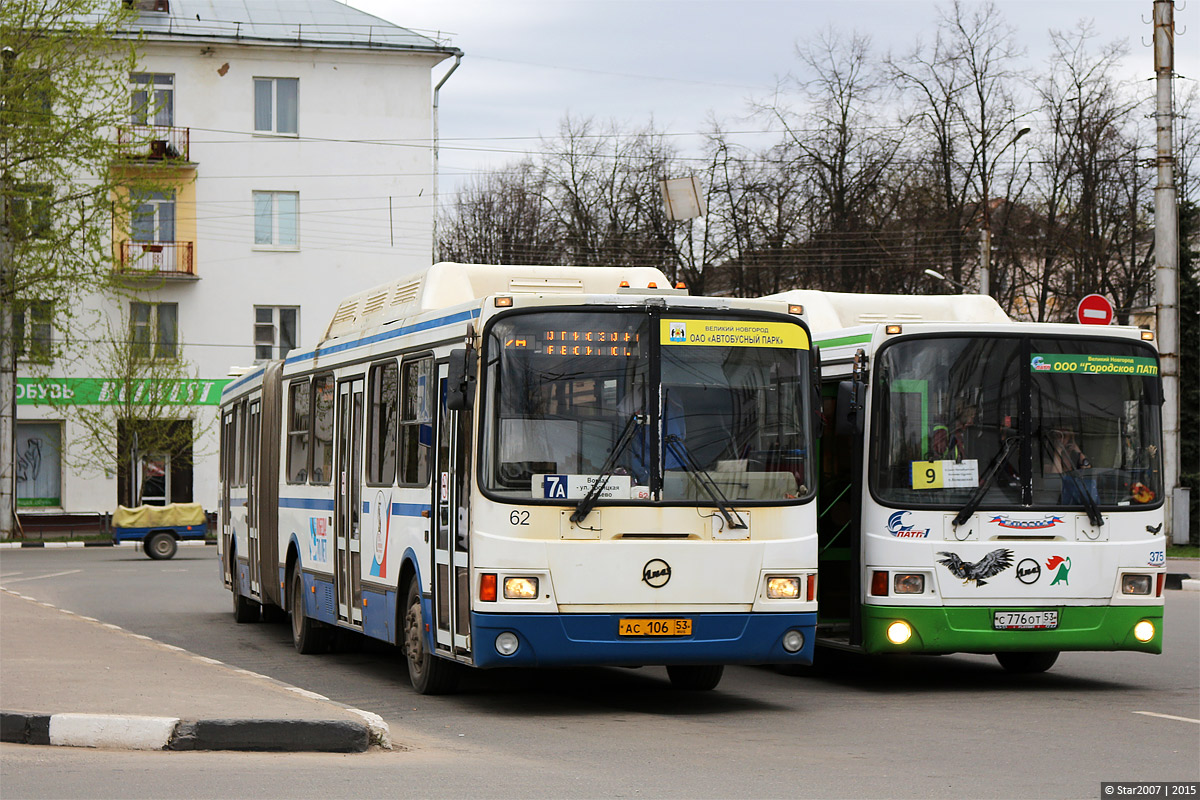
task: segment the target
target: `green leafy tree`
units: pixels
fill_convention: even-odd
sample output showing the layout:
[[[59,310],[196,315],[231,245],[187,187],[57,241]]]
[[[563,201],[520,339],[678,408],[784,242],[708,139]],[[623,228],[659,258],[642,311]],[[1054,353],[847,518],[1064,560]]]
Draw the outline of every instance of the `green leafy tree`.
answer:
[[[153,191],[154,172],[122,169],[122,164],[147,144],[116,135],[130,117],[130,74],[137,68],[139,39],[136,8],[111,0],[3,0],[0,4],[0,193],[3,215],[0,243],[0,535],[11,535],[15,526],[12,443],[15,426],[12,401],[16,380],[16,357],[22,356],[22,372],[33,375],[47,373],[62,363],[62,331],[73,330],[85,297],[124,291],[115,279],[113,238],[114,220],[130,219],[132,202],[145,191]]]

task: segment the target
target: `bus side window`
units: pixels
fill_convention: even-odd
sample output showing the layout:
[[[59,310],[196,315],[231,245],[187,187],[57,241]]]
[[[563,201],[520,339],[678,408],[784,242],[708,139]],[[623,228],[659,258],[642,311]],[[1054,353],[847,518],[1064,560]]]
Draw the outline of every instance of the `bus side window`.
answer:
[[[310,482],[316,484],[330,484],[332,476],[335,391],[334,375],[328,374],[313,378],[312,409],[313,415],[312,438],[313,443],[310,454]]]
[[[310,443],[310,426],[311,422],[310,403],[311,398],[309,380],[293,381],[289,387],[287,459],[287,482],[292,483],[304,483],[307,479],[308,454]]]
[[[429,356],[404,362],[401,368],[400,385],[400,415],[399,424],[400,446],[399,483],[403,485],[422,486],[428,484],[430,468],[430,453],[433,440],[432,415],[433,359]]]
[[[369,373],[368,390],[366,481],[369,485],[391,486],[395,480],[397,453],[398,416],[399,412],[398,395],[398,370],[395,361],[372,366]]]

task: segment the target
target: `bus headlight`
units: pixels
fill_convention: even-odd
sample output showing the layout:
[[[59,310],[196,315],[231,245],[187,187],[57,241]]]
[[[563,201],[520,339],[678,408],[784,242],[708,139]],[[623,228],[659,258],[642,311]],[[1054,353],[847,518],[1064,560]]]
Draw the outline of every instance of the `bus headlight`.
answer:
[[[923,594],[925,587],[925,576],[922,574],[904,574],[895,574],[893,581],[895,594]]]
[[[1144,643],[1152,640],[1155,635],[1155,626],[1150,620],[1142,620],[1135,625],[1133,631],[1135,638],[1139,641]]]
[[[767,597],[771,599],[798,599],[800,596],[800,577],[769,577],[767,580]]]
[[[795,653],[800,651],[804,646],[805,642],[805,638],[802,632],[793,628],[785,633],[782,640],[782,645],[785,650],[790,653]]]
[[[1152,580],[1150,575],[1136,574],[1125,574],[1122,578],[1122,593],[1128,595],[1149,595],[1151,592]]]
[[[504,656],[510,656],[516,652],[519,646],[519,641],[516,635],[511,632],[505,631],[497,636],[495,642],[495,647],[498,653]]]
[[[536,599],[538,595],[539,583],[537,577],[506,577],[504,581],[504,599]]]
[[[903,621],[895,621],[888,626],[886,633],[888,639],[892,644],[901,645],[905,643],[911,638],[912,632],[911,626],[907,623]]]

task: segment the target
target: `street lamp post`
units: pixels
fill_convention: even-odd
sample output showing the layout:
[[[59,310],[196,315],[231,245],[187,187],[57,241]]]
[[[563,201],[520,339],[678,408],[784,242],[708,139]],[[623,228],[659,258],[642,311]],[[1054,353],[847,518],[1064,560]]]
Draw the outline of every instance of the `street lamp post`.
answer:
[[[969,290],[965,285],[948,277],[941,273],[932,269],[925,269],[924,274],[945,282],[959,288],[963,293],[967,293]]]

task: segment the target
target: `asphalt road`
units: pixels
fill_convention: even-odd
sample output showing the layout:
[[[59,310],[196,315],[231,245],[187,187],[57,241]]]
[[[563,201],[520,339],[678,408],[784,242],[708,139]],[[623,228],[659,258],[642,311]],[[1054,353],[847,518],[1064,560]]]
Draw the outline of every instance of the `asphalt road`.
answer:
[[[335,655],[300,656],[292,649],[287,625],[236,625],[211,548],[181,548],[177,558],[162,563],[119,549],[2,551],[0,585],[221,661],[262,673],[384,717],[400,750],[351,756],[106,752],[0,744],[0,793],[5,797],[500,797],[1100,797],[1102,780],[1200,780],[1200,592],[1168,592],[1165,654],[1068,653],[1045,675],[1016,677],[1004,673],[990,656],[949,656],[872,660],[818,651],[818,666],[793,676],[768,668],[730,667],[716,692],[696,694],[672,692],[662,668],[477,672],[454,697],[423,697],[411,691],[398,650],[353,640]]]

